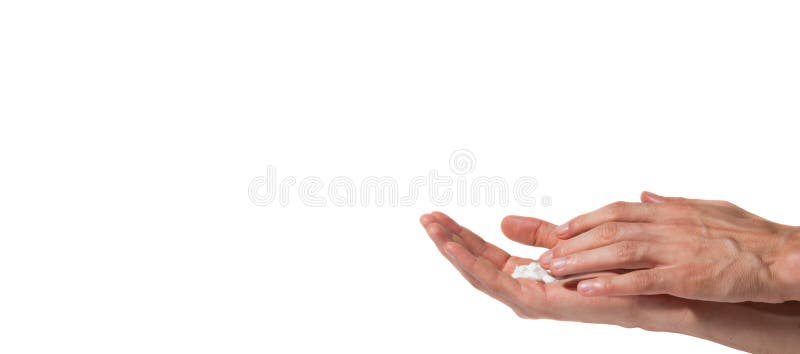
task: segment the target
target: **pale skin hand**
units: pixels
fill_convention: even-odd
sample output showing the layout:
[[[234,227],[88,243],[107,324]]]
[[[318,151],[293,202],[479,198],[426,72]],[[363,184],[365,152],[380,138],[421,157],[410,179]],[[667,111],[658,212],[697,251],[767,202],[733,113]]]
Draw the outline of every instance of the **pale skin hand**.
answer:
[[[800,299],[800,234],[798,228],[772,222],[750,213],[728,202],[662,197],[645,191],[641,197],[642,203],[617,202],[575,218],[555,229],[549,236],[563,240],[551,250],[540,257],[540,263],[557,276],[612,269],[634,270],[623,274],[600,277],[578,283],[578,290],[582,295],[591,296],[667,294],[683,298],[723,302],[755,301],[775,303]]]
[[[602,298],[587,298],[557,283],[547,284],[529,279],[515,279],[510,276],[516,266],[531,263],[531,259],[512,256],[498,247],[487,242],[471,231],[459,225],[443,213],[435,212],[421,216],[420,221],[439,250],[474,287],[511,307],[517,315],[524,318],[551,319],[612,324],[628,327],[641,327],[652,330],[668,330],[688,317],[689,308],[686,300],[665,296]],[[559,241],[550,235],[555,225],[534,218],[508,217],[503,220],[502,231],[512,240],[533,246],[550,248]]]
[[[474,287],[511,307],[522,318],[544,318],[582,322],[614,324],[626,327],[639,327],[647,330],[676,332],[710,340],[742,350],[761,353],[775,353],[788,352],[800,345],[800,307],[795,303],[779,304],[730,304],[688,300],[665,295],[612,297],[585,297],[556,283],[546,284],[527,279],[514,279],[510,275],[516,265],[530,263],[531,259],[516,257],[489,243],[443,214],[436,212],[421,216],[420,221],[439,250]],[[551,248],[564,242],[554,236],[555,225],[533,218],[510,216],[502,221],[502,232],[512,240],[531,246]]]

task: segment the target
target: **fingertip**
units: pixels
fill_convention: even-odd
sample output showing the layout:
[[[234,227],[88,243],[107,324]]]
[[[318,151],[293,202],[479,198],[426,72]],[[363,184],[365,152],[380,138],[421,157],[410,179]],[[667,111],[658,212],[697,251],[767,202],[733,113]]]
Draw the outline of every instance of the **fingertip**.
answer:
[[[514,215],[506,215],[501,221],[501,225],[512,221],[518,216]]]
[[[435,211],[431,213],[432,217],[450,231],[457,234],[461,232],[462,228],[457,222],[447,215],[439,211]]]
[[[537,262],[543,267],[547,268],[550,264],[553,259],[554,253],[554,249],[550,249],[552,250],[548,250],[541,254]]]
[[[566,257],[554,257],[551,261],[547,269],[554,275],[559,277],[567,275],[574,272],[569,269],[576,261],[569,259]]]
[[[504,217],[501,221],[501,230],[504,235],[508,236],[514,233],[514,231],[519,223],[519,216],[509,215]]]
[[[557,239],[562,240],[566,240],[572,237],[573,236],[569,233],[565,233],[561,234],[559,233],[555,233]]]
[[[420,216],[419,221],[423,226],[427,225],[434,221],[433,217],[429,213],[425,213]]]
[[[566,223],[560,225],[556,227],[553,231],[557,237],[557,238],[562,239],[566,239],[570,237],[570,222],[566,222]]]
[[[666,202],[666,199],[663,197],[654,193],[647,191],[643,191],[640,196],[640,200],[645,203],[661,203]]]
[[[439,224],[434,222],[425,226],[426,232],[431,240],[439,247],[443,247],[444,243],[451,242],[451,238],[449,236]]]
[[[437,210],[430,213],[432,216],[438,219],[451,219],[448,215],[442,212]]]
[[[510,240],[531,246],[550,248],[556,244],[557,240],[552,230],[555,226],[544,220],[532,217],[513,215],[507,215],[501,222],[501,229],[503,234]]]
[[[426,231],[430,234],[433,235],[438,234],[442,234],[445,232],[444,231],[443,227],[439,224],[435,222],[431,222],[425,226]]]

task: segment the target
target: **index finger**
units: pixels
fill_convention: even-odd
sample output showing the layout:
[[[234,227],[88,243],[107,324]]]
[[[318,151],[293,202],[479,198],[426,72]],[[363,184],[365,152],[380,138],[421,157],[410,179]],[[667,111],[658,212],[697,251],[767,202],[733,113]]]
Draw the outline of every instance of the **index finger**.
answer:
[[[669,207],[669,205],[663,204],[640,203],[624,202],[614,202],[594,211],[578,216],[567,222],[555,228],[553,232],[558,239],[567,239],[585,232],[607,222],[653,222],[658,220],[660,212]]]
[[[554,247],[560,240],[552,233],[556,225],[537,218],[509,215],[504,218],[501,223],[501,231],[511,240],[530,246],[550,248]]]

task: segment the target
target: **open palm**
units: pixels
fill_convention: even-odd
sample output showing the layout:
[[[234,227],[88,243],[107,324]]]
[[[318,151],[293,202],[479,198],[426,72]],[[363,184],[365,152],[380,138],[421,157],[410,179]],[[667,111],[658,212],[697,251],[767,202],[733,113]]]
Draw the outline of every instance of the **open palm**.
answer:
[[[557,282],[547,284],[529,279],[515,279],[510,276],[516,266],[530,263],[532,259],[513,256],[459,224],[442,212],[421,215],[420,221],[439,250],[474,287],[511,307],[518,316],[525,318],[543,318],[584,322],[613,324],[628,327],[639,327],[656,330],[660,329],[660,324],[683,320],[689,310],[688,301],[669,296],[589,297],[585,297]],[[511,216],[504,219],[501,225],[503,233],[512,240],[531,246],[551,248],[560,241],[551,232],[556,225],[534,218]]]

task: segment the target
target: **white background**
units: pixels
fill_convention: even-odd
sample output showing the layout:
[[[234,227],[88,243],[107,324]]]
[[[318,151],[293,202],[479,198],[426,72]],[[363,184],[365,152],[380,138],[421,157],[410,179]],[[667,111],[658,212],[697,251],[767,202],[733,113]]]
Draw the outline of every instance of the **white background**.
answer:
[[[254,207],[246,196],[249,182],[273,164],[281,177],[393,176],[402,182],[433,169],[447,173],[449,153],[465,147],[477,155],[476,175],[538,178],[537,193],[553,197],[552,207],[437,206],[492,241],[524,256],[542,252],[507,241],[498,230],[501,217],[511,213],[535,216],[558,222],[616,200],[635,200],[643,188],[663,194],[730,200],[766,218],[789,224],[800,224],[796,121],[800,112],[800,10],[794,1],[500,1],[159,1],[3,1],[0,13],[0,352],[162,353],[353,352],[592,352],[731,352],[726,348],[689,337],[599,325],[522,320],[501,304],[472,289],[437,252],[417,222],[419,214],[435,209],[425,197],[412,207],[312,208],[294,199],[289,206]]]

